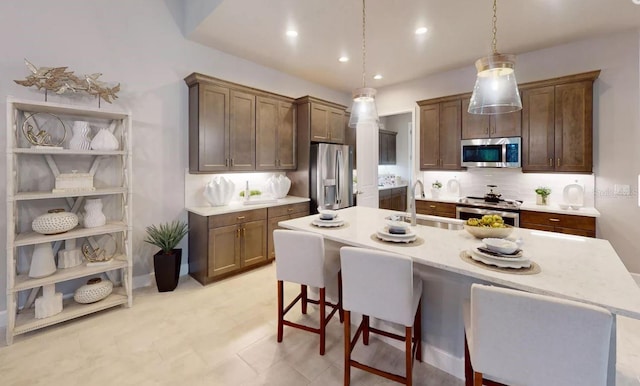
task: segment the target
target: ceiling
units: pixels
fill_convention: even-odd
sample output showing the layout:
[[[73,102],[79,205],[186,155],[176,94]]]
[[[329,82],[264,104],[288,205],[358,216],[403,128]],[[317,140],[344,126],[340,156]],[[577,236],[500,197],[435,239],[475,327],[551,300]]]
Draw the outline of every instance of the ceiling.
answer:
[[[349,91],[362,85],[362,1],[356,0],[217,0],[212,12],[201,16],[202,20],[188,35],[190,39],[231,54],[337,90]],[[366,69],[368,86],[381,87],[472,64],[478,58],[491,53],[492,0],[369,0],[366,4]],[[640,27],[640,0],[503,0],[498,2],[498,52],[518,54],[581,39]],[[415,29],[423,26],[429,28],[425,35],[415,35]],[[287,29],[296,29],[299,35],[294,38],[286,36]],[[337,61],[343,54],[351,58],[346,64]],[[380,81],[371,78],[377,73],[384,75]]]

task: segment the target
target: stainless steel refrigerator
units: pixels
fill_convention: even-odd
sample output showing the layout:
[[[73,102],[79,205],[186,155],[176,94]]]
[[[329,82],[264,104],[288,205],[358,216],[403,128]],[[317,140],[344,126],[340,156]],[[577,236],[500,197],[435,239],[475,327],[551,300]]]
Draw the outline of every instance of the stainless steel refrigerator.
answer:
[[[349,146],[323,143],[316,143],[311,145],[310,158],[310,187],[311,209],[314,213],[318,207],[325,209],[338,209],[353,206],[353,201],[352,192],[353,188],[352,177],[352,156]]]

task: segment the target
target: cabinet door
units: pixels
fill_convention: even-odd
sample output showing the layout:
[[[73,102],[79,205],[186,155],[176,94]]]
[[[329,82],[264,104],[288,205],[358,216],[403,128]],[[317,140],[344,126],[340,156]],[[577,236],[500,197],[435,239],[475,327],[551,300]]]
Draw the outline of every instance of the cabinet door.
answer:
[[[514,137],[522,135],[522,111],[518,111],[509,113],[492,115],[490,121],[490,133],[491,137]]]
[[[330,142],[334,143],[343,144],[345,141],[344,116],[344,111],[333,108],[329,108],[328,123],[329,138]]]
[[[440,113],[439,104],[421,106],[420,111],[420,170],[438,169],[439,163],[440,155],[439,150],[439,138],[440,132],[439,127]]]
[[[248,222],[240,224],[241,230],[241,238],[242,242],[241,255],[241,265],[244,267],[263,262],[267,260],[267,224],[265,220],[259,220],[257,221]]]
[[[382,209],[392,209],[392,203],[391,196],[392,190],[390,189],[379,190],[379,208]]]
[[[230,152],[230,169],[241,171],[255,170],[255,137],[256,133],[255,128],[255,96],[250,94],[231,90],[230,95],[230,140],[229,144]]]
[[[207,277],[215,277],[235,271],[241,267],[240,256],[240,228],[236,225],[230,225],[209,230],[208,265]]]
[[[555,155],[556,159],[555,170],[565,172],[592,172],[592,114],[592,81],[583,81],[585,82],[572,83],[561,85],[555,87]]]
[[[279,107],[277,100],[261,97],[257,97],[256,102],[256,170],[273,170],[277,169],[278,147],[278,137]]]
[[[268,243],[268,259],[275,259],[275,251],[273,239],[273,231],[277,229],[282,229],[278,225],[279,221],[284,221],[290,219],[290,215],[285,215],[281,216],[275,217],[268,219],[268,238],[269,236]]]
[[[395,165],[396,163],[396,135],[394,134],[389,134],[391,135],[387,135],[387,158],[388,164]]]
[[[310,106],[311,112],[310,116],[311,126],[311,141],[324,142],[329,140],[328,124],[329,108],[326,106],[320,105],[315,103],[311,103]]]
[[[296,108],[294,104],[280,101],[278,105],[278,115],[277,148],[277,163],[278,169],[289,170],[295,170],[297,167],[297,157],[296,126],[295,122]]]
[[[527,229],[531,229],[545,231],[554,232],[554,228],[555,227],[546,225],[531,223],[526,223],[520,222],[520,223],[519,227]]]
[[[194,125],[190,125],[190,170],[204,172],[227,170],[229,161],[229,105],[230,93],[229,89],[205,84],[201,84],[190,89],[190,93],[198,93],[198,103],[190,103],[190,122]],[[190,95],[191,100],[195,100],[195,95]],[[194,163],[197,158],[197,167]]]
[[[391,205],[391,209],[399,211],[406,211],[406,188],[394,188],[392,190]]]
[[[440,103],[440,117],[439,128],[440,132],[439,136],[440,152],[440,169],[449,170],[456,170],[461,169],[461,155],[460,151],[461,129],[461,100]]]
[[[544,87],[524,90],[522,94],[523,99],[522,122],[522,171],[554,171],[554,158],[555,139],[554,134],[555,108],[555,95],[554,86]]]
[[[462,130],[461,139],[467,139],[486,138],[490,137],[490,115],[474,114],[468,113],[468,109],[470,102],[470,98],[466,98],[462,100]]]
[[[388,139],[389,135],[385,133],[381,132],[379,132],[379,155],[378,164],[381,165],[387,165],[388,163]]]

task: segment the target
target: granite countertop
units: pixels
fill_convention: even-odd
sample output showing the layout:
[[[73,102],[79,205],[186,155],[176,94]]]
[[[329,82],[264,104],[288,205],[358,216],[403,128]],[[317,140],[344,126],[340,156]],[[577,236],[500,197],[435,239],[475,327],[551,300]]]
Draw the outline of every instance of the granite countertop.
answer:
[[[520,207],[521,210],[552,213],[593,217],[600,217],[600,212],[596,209],[592,207],[583,207],[577,210],[571,209],[561,209],[557,204],[543,205],[538,205],[534,202],[524,201]],[[462,197],[442,195],[434,198],[427,192],[425,192],[425,198],[416,197],[416,200],[420,200],[435,201],[449,203],[458,203]]]
[[[326,238],[343,244],[393,252],[411,257],[415,263],[437,268],[474,278],[534,293],[544,294],[601,306],[619,315],[640,319],[640,290],[611,245],[607,240],[517,228],[510,237],[522,239],[524,253],[541,266],[541,272],[533,275],[518,275],[487,270],[465,262],[459,257],[460,253],[480,244],[480,240],[476,239],[464,230],[450,230],[418,225],[412,228],[425,243],[416,246],[382,242],[373,239],[372,235],[386,223],[385,217],[397,212],[387,210],[363,207],[350,207],[338,211],[348,226],[336,228],[321,228],[310,225],[315,215],[280,222],[279,225],[285,228],[320,233]]]
[[[402,184],[398,185],[392,185],[378,186],[379,191],[382,190],[386,190],[390,189],[397,188],[407,187],[407,184]]]
[[[255,203],[245,205],[243,201],[233,201],[228,205],[216,207],[209,206],[197,207],[186,207],[185,209],[190,212],[203,216],[209,216],[243,211],[278,206],[306,202],[310,202],[309,198],[290,196],[286,196],[285,198],[269,200],[267,199],[259,200],[254,200]]]

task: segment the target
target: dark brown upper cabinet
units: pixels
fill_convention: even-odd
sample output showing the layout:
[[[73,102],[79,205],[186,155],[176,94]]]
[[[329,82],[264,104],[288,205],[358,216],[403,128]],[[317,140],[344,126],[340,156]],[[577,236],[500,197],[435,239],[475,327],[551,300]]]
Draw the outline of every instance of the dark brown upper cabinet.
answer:
[[[379,130],[379,165],[396,165],[396,142],[397,132],[390,131],[384,130]]]
[[[460,151],[461,129],[461,101],[459,97],[451,97],[417,102],[420,106],[420,170],[461,170]]]
[[[298,123],[309,128],[310,136],[309,138],[310,142],[321,142],[343,144],[345,143],[345,113],[346,107],[338,104],[312,97],[308,96],[295,100],[299,107],[298,117],[299,116]]]
[[[521,111],[503,114],[490,115],[472,114],[468,113],[468,108],[470,101],[470,96],[462,98],[462,139],[490,138],[491,137],[512,137],[521,136]]]
[[[295,118],[295,106],[292,102],[268,97],[257,97],[256,106],[256,170],[295,170],[297,166],[296,141]]]

